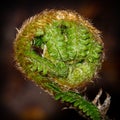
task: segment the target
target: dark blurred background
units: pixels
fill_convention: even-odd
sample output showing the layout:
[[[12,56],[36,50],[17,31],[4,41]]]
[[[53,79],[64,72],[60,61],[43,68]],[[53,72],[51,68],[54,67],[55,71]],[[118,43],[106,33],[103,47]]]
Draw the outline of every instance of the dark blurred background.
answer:
[[[0,3],[0,62],[0,120],[60,120],[64,119],[73,120],[78,120],[83,119],[73,110],[65,110],[61,109],[66,105],[54,100],[54,99],[50,96],[38,87],[32,82],[24,78],[20,72],[15,69],[15,65],[13,61],[13,42],[17,33],[16,28],[20,28],[23,22],[28,18],[46,9],[69,9],[77,11],[79,13],[93,23],[94,26],[102,32],[101,35],[105,45],[105,49],[106,57],[101,71],[99,77],[96,81],[88,95],[91,98],[97,94],[97,89],[103,88],[103,90],[111,95],[111,103],[110,108],[107,114],[112,120],[120,120],[119,108],[120,106],[120,32],[119,34],[120,21],[119,17],[120,17],[118,4],[116,0],[21,0],[11,1],[1,0]],[[105,98],[105,95],[102,97]]]

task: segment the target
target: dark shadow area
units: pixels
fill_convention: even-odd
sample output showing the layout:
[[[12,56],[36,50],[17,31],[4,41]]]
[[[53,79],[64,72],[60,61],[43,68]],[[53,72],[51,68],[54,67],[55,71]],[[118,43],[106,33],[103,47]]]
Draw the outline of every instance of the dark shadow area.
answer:
[[[42,120],[60,120],[64,119],[73,120],[84,120],[73,110],[62,110],[62,107],[66,105],[56,101],[50,96],[38,87],[31,81],[25,79],[21,73],[15,69],[15,64],[13,58],[13,42],[15,38],[17,32],[16,28],[20,28],[23,22],[28,18],[46,9],[69,9],[74,10],[78,12],[83,16],[92,22],[95,27],[101,31],[102,31],[101,35],[104,42],[105,48],[106,58],[99,76],[94,85],[90,89],[88,93],[87,93],[90,99],[93,99],[98,89],[102,87],[104,91],[111,95],[111,103],[110,108],[107,114],[113,120],[120,120],[120,116],[118,108],[120,107],[120,48],[120,32],[119,34],[120,20],[119,7],[117,2],[112,0],[108,1],[109,0],[102,0],[98,1],[94,0],[21,0],[11,1],[1,0],[0,7],[0,37],[0,96],[0,108],[1,114],[0,119],[3,120],[37,120],[35,119]]]

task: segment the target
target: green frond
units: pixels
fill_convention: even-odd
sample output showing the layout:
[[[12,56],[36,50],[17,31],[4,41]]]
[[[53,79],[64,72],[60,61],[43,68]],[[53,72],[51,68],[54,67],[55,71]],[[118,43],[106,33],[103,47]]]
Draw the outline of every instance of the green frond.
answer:
[[[85,114],[93,120],[101,120],[100,112],[99,111],[97,107],[90,102],[86,100],[79,94],[69,91],[67,92],[62,92],[56,93],[55,98],[57,100],[61,100],[62,102],[66,102],[70,103],[75,107],[78,109],[82,110],[84,114]]]

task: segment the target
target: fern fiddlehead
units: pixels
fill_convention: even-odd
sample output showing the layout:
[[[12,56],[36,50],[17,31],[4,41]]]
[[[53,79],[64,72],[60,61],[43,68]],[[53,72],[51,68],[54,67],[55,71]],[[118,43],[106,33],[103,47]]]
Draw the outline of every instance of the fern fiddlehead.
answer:
[[[30,79],[32,80],[42,88],[55,97],[56,100],[60,100],[62,101],[71,103],[75,107],[79,109],[92,119],[95,120],[100,120],[100,113],[96,106],[82,97],[81,95],[75,92],[77,88],[86,86],[86,84],[92,81],[96,77],[97,73],[101,67],[102,62],[104,57],[103,47],[103,43],[100,37],[99,31],[94,28],[91,24],[75,12],[67,10],[45,10],[45,11],[31,18],[26,21],[18,32],[16,39],[14,43],[15,59],[17,64],[17,68],[23,73]]]

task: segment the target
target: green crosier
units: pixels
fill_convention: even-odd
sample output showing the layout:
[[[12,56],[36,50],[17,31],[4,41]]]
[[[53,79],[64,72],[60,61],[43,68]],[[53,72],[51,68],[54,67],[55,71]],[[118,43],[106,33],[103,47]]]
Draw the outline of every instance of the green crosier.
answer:
[[[95,77],[96,77],[98,72],[101,67],[104,56],[103,47],[103,43],[100,37],[100,32],[96,29],[86,20],[76,13],[68,10],[64,11],[65,10],[46,10],[39,14],[32,17],[26,21],[18,32],[14,44],[14,48],[15,54],[14,54],[18,70],[19,69],[22,73],[24,73],[27,78],[32,80],[38,85],[56,98],[56,100],[60,99],[61,100],[73,104],[73,106],[78,108],[84,112],[89,117],[94,120],[100,120],[100,115],[99,111],[95,105],[85,99],[79,94],[75,92],[77,88],[86,87],[88,82],[92,82]]]

